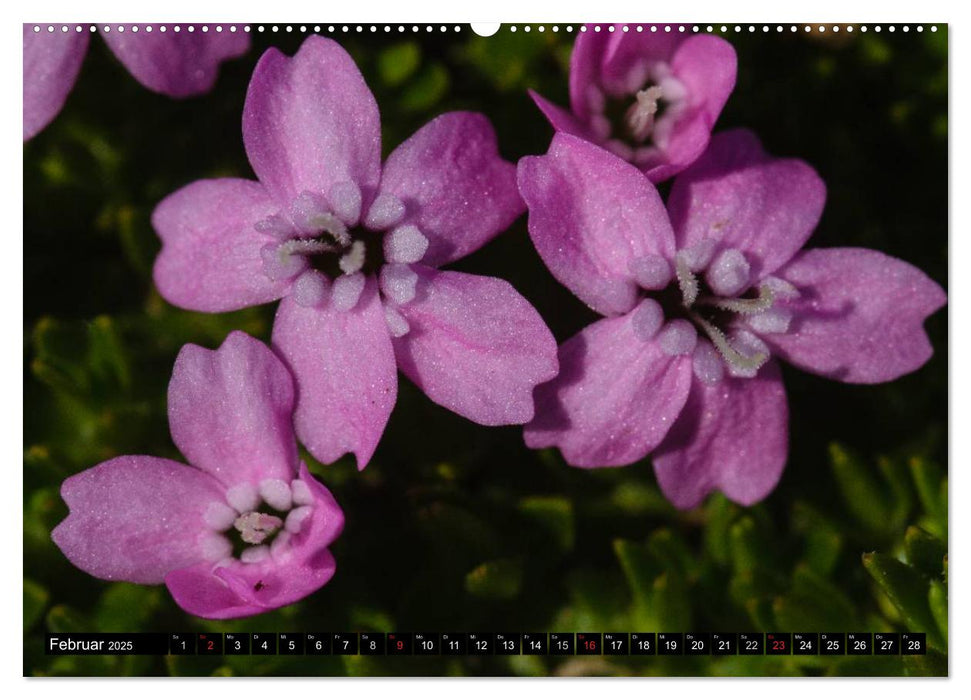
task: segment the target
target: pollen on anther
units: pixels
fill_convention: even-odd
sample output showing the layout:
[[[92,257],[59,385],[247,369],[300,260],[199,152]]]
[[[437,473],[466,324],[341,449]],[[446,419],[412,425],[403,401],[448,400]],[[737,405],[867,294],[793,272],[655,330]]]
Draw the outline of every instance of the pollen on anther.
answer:
[[[259,505],[259,495],[257,489],[253,484],[247,483],[242,483],[228,489],[226,493],[226,500],[237,512],[242,513],[251,511]]]
[[[385,230],[398,224],[405,215],[405,206],[398,197],[389,193],[382,193],[377,196],[371,205],[364,220],[364,225],[371,230]]]
[[[717,384],[724,376],[724,363],[719,353],[709,341],[700,338],[692,354],[692,362],[694,375],[702,382],[708,385]]]
[[[634,333],[641,341],[647,341],[653,338],[659,331],[664,321],[664,313],[660,304],[654,299],[647,298],[642,300],[632,314],[631,319]]]
[[[246,548],[240,555],[240,559],[243,563],[252,564],[258,563],[267,559],[270,555],[270,547],[266,545],[257,546]]]
[[[416,226],[410,224],[398,227],[385,236],[384,243],[385,258],[390,262],[403,263],[417,263],[424,257],[429,245],[429,241]]]
[[[357,304],[363,292],[366,281],[364,274],[359,272],[349,275],[343,275],[337,278],[332,285],[331,298],[331,302],[336,310],[341,311],[348,311],[354,308]]]
[[[312,493],[308,485],[302,479],[294,479],[291,483],[291,490],[293,501],[296,505],[311,505],[314,501]]]
[[[697,342],[697,331],[691,323],[683,319],[676,319],[667,323],[658,335],[658,341],[662,351],[671,356],[686,355],[692,352]]]
[[[662,256],[650,254],[630,260],[629,269],[640,287],[645,289],[654,290],[664,289],[671,281],[673,272],[669,261]]]
[[[278,511],[288,511],[292,506],[292,496],[290,485],[285,481],[278,479],[266,479],[261,482],[259,488],[259,492],[264,502]]]
[[[318,270],[311,269],[303,272],[296,280],[291,292],[295,302],[304,307],[316,307],[327,299],[331,284],[329,279]]]
[[[726,249],[719,253],[708,268],[706,279],[709,285],[716,294],[727,297],[734,296],[746,288],[750,281],[750,266],[744,255],[736,249]]]
[[[292,534],[298,534],[301,530],[306,521],[310,516],[313,509],[309,506],[301,506],[290,511],[286,518],[285,525],[286,531]]]
[[[238,514],[237,511],[225,503],[214,501],[209,504],[204,514],[203,519],[207,526],[217,531],[224,531],[230,529]]]
[[[366,250],[364,241],[357,240],[353,242],[350,248],[339,260],[339,268],[346,274],[352,274],[358,272],[363,268],[365,261]]]
[[[380,286],[384,295],[396,304],[403,304],[412,301],[416,295],[418,276],[407,264],[393,263],[382,266],[380,274]]]

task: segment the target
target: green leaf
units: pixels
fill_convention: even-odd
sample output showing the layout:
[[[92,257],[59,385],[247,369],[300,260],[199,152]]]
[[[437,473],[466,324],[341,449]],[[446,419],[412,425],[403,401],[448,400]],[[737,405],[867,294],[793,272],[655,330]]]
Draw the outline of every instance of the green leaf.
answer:
[[[521,563],[513,559],[497,559],[481,564],[467,574],[465,578],[465,590],[476,597],[499,600],[507,600],[516,597],[521,589],[523,572]]]
[[[942,576],[947,549],[945,543],[919,527],[910,526],[905,533],[904,544],[908,562],[922,573],[928,576]]]
[[[573,548],[575,539],[574,511],[572,502],[564,497],[556,496],[533,496],[519,500],[519,511],[529,519],[537,523],[550,537],[557,545],[561,551],[566,552]]]
[[[26,631],[33,627],[38,621],[46,608],[50,598],[48,591],[41,585],[29,579],[23,579],[23,629]]]
[[[421,60],[421,50],[417,42],[405,42],[388,47],[379,54],[377,62],[378,72],[383,82],[390,86],[396,86],[405,82],[419,67]]]
[[[944,651],[947,651],[948,631],[948,597],[947,586],[943,581],[937,580],[932,580],[928,592],[928,603],[941,637]]]
[[[876,532],[886,531],[893,521],[892,508],[885,488],[873,476],[867,465],[853,456],[840,445],[834,442],[830,447],[831,464],[847,508],[856,518],[861,523],[870,530]]]
[[[803,559],[806,565],[818,574],[824,576],[831,574],[836,566],[843,548],[843,535],[835,524],[813,507],[803,502],[797,502],[793,507],[793,529],[804,536],[806,543]]]
[[[423,112],[433,107],[443,98],[449,87],[450,81],[449,74],[445,67],[438,63],[427,65],[411,82],[408,89],[399,101],[400,108],[406,112]]]
[[[124,583],[116,583],[109,586],[99,601],[94,618],[98,630],[105,632],[120,632],[143,628],[159,608],[162,598],[160,589],[156,587]]]
[[[690,630],[692,626],[692,607],[688,589],[683,580],[674,573],[665,573],[655,579],[653,586],[653,600],[652,613],[659,631],[675,631]]]
[[[89,632],[93,629],[89,622],[87,622],[82,614],[66,605],[61,604],[53,606],[48,612],[46,620],[47,626],[50,632],[59,633],[82,632]]]
[[[654,581],[661,571],[646,547],[627,540],[614,540],[614,550],[630,588],[635,604],[646,605],[649,600]]]
[[[909,629],[916,632],[927,631],[928,645],[942,650],[942,639],[936,631],[937,626],[929,607],[927,592],[928,588],[928,581],[914,569],[889,556],[877,553],[863,554],[862,559],[864,566],[900,614]]]
[[[947,491],[948,481],[941,468],[933,462],[918,456],[914,456],[910,459],[908,464],[917,492],[921,504],[927,514],[927,520],[924,524],[925,528],[934,535],[946,541],[947,535],[947,516],[948,510]]]

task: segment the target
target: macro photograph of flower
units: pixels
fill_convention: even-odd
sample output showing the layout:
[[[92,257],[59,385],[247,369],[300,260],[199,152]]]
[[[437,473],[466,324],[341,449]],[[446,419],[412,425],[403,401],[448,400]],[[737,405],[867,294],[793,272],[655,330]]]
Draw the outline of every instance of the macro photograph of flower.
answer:
[[[723,25],[621,24],[502,25],[489,37],[465,25],[23,24],[24,676],[947,676],[948,660],[948,25]],[[51,641],[126,634],[160,638],[170,653],[51,654]],[[199,653],[172,652],[187,639]],[[230,653],[242,638],[253,653]],[[269,638],[280,653],[256,651]]]

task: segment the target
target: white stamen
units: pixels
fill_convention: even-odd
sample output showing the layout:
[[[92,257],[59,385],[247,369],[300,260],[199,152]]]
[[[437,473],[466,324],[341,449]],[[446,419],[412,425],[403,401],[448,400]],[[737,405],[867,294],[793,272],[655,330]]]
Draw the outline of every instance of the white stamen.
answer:
[[[733,335],[731,341],[733,347],[743,356],[750,359],[762,358],[754,367],[752,362],[741,364],[729,363],[728,371],[732,376],[750,378],[755,377],[763,364],[768,360],[770,353],[768,346],[757,336],[745,330],[737,330]]]
[[[750,266],[744,255],[738,249],[727,249],[720,252],[715,258],[707,270],[706,279],[709,285],[716,295],[724,297],[732,297],[744,290],[750,283]]]
[[[313,233],[327,233],[335,243],[337,247],[346,247],[351,244],[351,237],[344,222],[332,213],[328,212],[324,212],[309,219],[309,225]],[[334,250],[333,246],[329,250]]]
[[[693,370],[696,377],[702,382],[708,385],[713,385],[719,382],[724,376],[724,363],[720,355],[709,341],[700,338],[692,355]]]
[[[631,273],[642,288],[652,290],[660,290],[665,288],[672,279],[672,269],[668,259],[658,255],[649,254],[629,261],[629,269]]]
[[[228,557],[232,557],[232,544],[229,539],[224,536],[213,533],[204,536],[200,541],[200,548],[202,557],[206,560],[212,562],[218,562]]]
[[[339,268],[346,274],[352,274],[361,270],[364,267],[366,250],[364,242],[360,240],[355,240],[350,248],[339,260]]]
[[[676,274],[681,292],[684,306],[690,308],[694,303],[697,298],[699,290],[697,280],[690,269],[688,258],[683,251],[679,251],[675,257],[675,262]]]
[[[307,268],[309,263],[303,256],[293,254],[286,247],[291,241],[281,244],[268,244],[261,249],[261,254],[264,274],[272,280],[277,281],[292,278]]]
[[[653,338],[659,331],[664,321],[664,315],[662,307],[655,299],[645,298],[639,304],[632,314],[631,321],[635,336],[644,342]]]
[[[729,371],[733,376],[743,376],[754,377],[758,370],[769,358],[768,348],[757,338],[749,333],[761,346],[762,352],[755,345],[749,346],[755,351],[751,354],[743,354],[729,343],[723,332],[713,324],[696,314],[692,314],[692,318],[703,328],[728,365]]]
[[[301,506],[289,512],[286,519],[285,527],[286,531],[292,534],[298,534],[305,523],[312,513],[313,508],[309,506]]]
[[[416,295],[416,287],[419,276],[407,264],[391,263],[383,266],[380,273],[380,281],[381,289],[385,296],[397,304],[402,304],[412,301]]]
[[[410,329],[410,325],[404,317],[395,307],[387,303],[384,306],[385,317],[387,325],[392,336],[397,338],[406,335]]]
[[[213,501],[208,505],[203,518],[206,525],[214,530],[219,532],[227,530],[231,528],[237,516],[237,512],[224,502]]]
[[[260,504],[259,495],[256,486],[250,483],[242,483],[228,489],[226,493],[226,500],[237,512],[242,513],[248,512],[253,510]]]
[[[336,310],[341,311],[349,311],[356,306],[364,290],[366,279],[362,273],[358,272],[350,275],[343,275],[337,278],[332,284],[331,297],[331,302]]]
[[[321,229],[313,222],[318,218],[331,216],[327,203],[320,195],[307,191],[303,191],[294,199],[289,208],[290,216],[297,228],[308,234],[315,233]]]
[[[792,301],[800,298],[800,293],[796,287],[784,279],[770,276],[764,279],[762,284],[768,287],[774,294],[776,298],[785,301]]]
[[[252,564],[259,563],[267,559],[270,555],[270,546],[262,545],[247,548],[241,552],[240,559],[243,563]]]
[[[417,263],[424,257],[429,245],[429,241],[416,226],[410,224],[394,228],[384,239],[384,253],[387,261],[397,263]]]
[[[770,309],[774,301],[775,295],[767,285],[763,284],[759,288],[759,296],[755,298],[739,298],[727,299],[720,297],[705,297],[699,300],[698,303],[745,315],[753,315]]]
[[[250,511],[236,518],[233,526],[239,531],[242,541],[251,544],[259,544],[282,527],[283,522],[279,517],[259,512]]]
[[[405,215],[405,206],[398,197],[389,193],[382,193],[377,196],[369,209],[364,221],[365,227],[372,230],[385,230],[398,224]]]
[[[290,532],[284,531],[277,534],[270,546],[270,556],[274,559],[279,559],[290,551],[289,545],[290,537]]]
[[[308,485],[301,479],[294,479],[291,483],[291,491],[294,504],[298,505],[309,505],[313,503],[314,499],[311,491]]]
[[[628,129],[632,137],[638,142],[642,142],[650,135],[654,125],[655,117],[659,107],[658,103],[664,95],[661,86],[654,85],[639,91],[635,94],[635,101],[628,110],[625,118]]]
[[[292,496],[289,484],[287,482],[277,479],[268,479],[261,481],[259,487],[259,492],[264,502],[273,508],[278,511],[288,511],[292,506]]]
[[[309,238],[294,238],[283,243],[278,247],[277,251],[279,255],[301,256],[322,254],[336,251],[335,245]]]
[[[784,309],[776,308],[770,308],[749,318],[748,325],[755,331],[759,333],[770,334],[776,334],[787,333],[792,319],[792,313]]]
[[[290,237],[294,232],[293,224],[278,213],[256,223],[255,228],[258,232],[265,233],[284,240]]]
[[[362,192],[355,182],[346,181],[334,184],[330,189],[328,197],[333,213],[338,217],[348,226],[355,226],[359,222],[362,205]]]
[[[327,276],[315,269],[310,269],[302,273],[295,282],[291,293],[295,302],[304,307],[312,308],[318,306],[327,299],[331,284]]]
[[[658,335],[658,342],[663,352],[671,356],[686,355],[692,352],[697,342],[697,331],[691,323],[683,319],[676,319],[667,323]]]
[[[698,242],[679,251],[678,255],[682,257],[687,265],[689,270],[696,273],[706,268],[709,264],[715,252],[717,241],[709,237]]]

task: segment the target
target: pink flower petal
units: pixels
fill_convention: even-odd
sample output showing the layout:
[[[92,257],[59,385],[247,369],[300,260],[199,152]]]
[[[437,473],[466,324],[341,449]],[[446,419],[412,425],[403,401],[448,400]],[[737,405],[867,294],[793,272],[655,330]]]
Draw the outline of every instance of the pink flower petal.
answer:
[[[703,154],[710,141],[712,125],[705,113],[699,108],[688,108],[687,112],[674,125],[669,142],[665,150],[657,152],[656,157],[643,166],[644,172],[653,183],[660,183],[683,171]]]
[[[164,245],[155,263],[153,275],[155,283],[163,297],[174,305],[195,311],[224,312],[269,302],[280,298],[290,286],[290,279],[272,281],[264,272],[261,250],[264,245],[275,241],[271,234],[258,232],[254,225],[277,211],[260,183],[238,179],[198,180],[167,196],[153,211],[152,223]]]
[[[461,258],[476,250],[510,225],[525,209],[517,190],[515,166],[499,157],[494,130],[484,115],[468,112],[451,112],[436,117],[394,150],[385,163],[380,192],[393,194],[406,205],[407,214],[401,225],[414,224],[429,241],[429,248],[422,259],[425,264],[436,266]]]
[[[773,490],[780,478],[786,462],[788,449],[788,413],[786,395],[777,363],[770,360],[753,379],[725,379],[712,385],[694,382],[687,402],[678,419],[654,454],[653,462],[659,484],[666,498],[679,509],[695,508],[712,490],[721,490],[731,499],[744,505],[753,505]]]
[[[778,272],[779,276],[796,286],[801,296],[786,306],[794,315],[788,333],[765,336],[765,340],[787,361],[808,371],[845,382],[866,384],[888,381],[918,369],[932,356],[933,349],[923,328],[923,321],[947,302],[944,290],[920,270],[905,262],[874,250],[855,248],[806,249]]]
[[[759,279],[775,271],[801,249],[819,221],[825,201],[825,185],[813,169],[802,160],[773,158],[764,152],[757,137],[750,131],[738,129],[715,134],[705,154],[675,180],[668,201],[668,208],[680,249],[710,238],[721,241],[723,247],[739,248],[749,259],[755,278]]]
[[[137,80],[148,89],[177,98],[181,98],[207,93],[216,82],[220,64],[225,60],[243,55],[250,48],[250,36],[239,27],[237,32],[229,32],[229,25],[223,25],[223,32],[215,32],[215,25],[209,25],[209,31],[203,33],[201,25],[180,25],[182,30],[177,33],[170,29],[164,33],[158,31],[146,32],[145,25],[126,25],[126,31],[102,32],[102,36],[113,53]],[[130,31],[133,26],[138,26],[138,32]],[[189,26],[195,30],[188,32]]]
[[[568,134],[557,133],[546,156],[523,157],[518,166],[520,190],[529,207],[529,231],[536,248],[553,275],[592,308],[604,315],[627,313],[637,300],[638,288],[629,267],[631,261],[646,255],[659,255],[670,259],[674,254],[674,238],[659,193],[638,169],[595,145]]]
[[[437,271],[420,265],[413,265],[419,277],[418,294],[415,300],[397,308],[410,325],[410,332],[394,341],[398,365],[432,400],[469,419],[484,425],[522,424],[534,417],[533,388],[557,374],[556,342],[536,310],[504,280],[456,272]]]
[[[597,321],[563,344],[559,351],[560,375],[536,390],[536,418],[524,429],[525,442],[530,448],[558,447],[569,464],[579,467],[623,466],[641,459],[662,441],[687,400],[692,381],[691,356],[671,356],[664,353],[656,341],[642,341],[635,333],[632,313],[624,316]]]
[[[576,119],[573,113],[549,101],[538,93],[532,90],[528,90],[529,95],[556,131],[562,131],[589,140],[594,140],[587,127]]]
[[[588,106],[587,91],[592,87],[599,89],[603,56],[608,39],[607,25],[603,25],[601,32],[594,32],[594,25],[587,25],[587,31],[579,33],[575,41],[570,63],[569,86],[571,110],[580,120],[585,121],[590,118],[591,112]]]
[[[168,407],[170,428],[174,442],[191,464],[210,473],[227,487],[248,482],[254,484],[273,478],[288,481],[293,478],[297,463],[297,447],[291,421],[294,402],[293,381],[285,365],[267,346],[242,332],[231,332],[218,350],[212,351],[193,344],[184,345],[177,358],[168,390]]]
[[[61,110],[77,78],[89,41],[89,33],[71,31],[64,33],[58,30],[52,33],[46,32],[46,26],[41,27],[42,31],[35,33],[32,24],[23,24],[23,141],[28,140],[45,128]]]
[[[298,402],[294,421],[298,437],[315,458],[324,463],[332,463],[349,451],[356,455],[359,468],[364,468],[370,459],[382,434],[396,400],[397,378],[394,355],[384,312],[373,276],[369,276],[357,305],[351,311],[337,311],[331,305],[320,308],[301,307],[288,297],[280,303],[273,329],[273,343],[295,374],[298,392]]]
[[[737,69],[737,57],[732,45],[720,37],[700,34],[691,36],[678,45],[674,52],[671,62],[672,71],[684,85],[691,97],[692,106],[699,108],[704,116],[709,132],[713,126],[735,86]]]
[[[254,564],[233,563],[215,568],[210,564],[201,564],[173,571],[165,577],[165,582],[177,603],[191,614],[210,619],[224,619],[259,614],[297,601],[316,591],[331,579],[336,569],[335,561],[327,548],[342,531],[344,520],[343,513],[328,490],[316,481],[302,465],[300,479],[309,487],[314,498],[313,513],[298,535],[294,536],[283,553]]]
[[[603,84],[610,87],[618,94],[626,94],[631,95],[644,85],[633,86],[628,84],[628,78],[634,69],[641,68],[649,62],[662,61],[669,64],[677,46],[685,40],[684,36],[675,30],[664,32],[664,25],[657,25],[657,32],[651,32],[647,26],[643,32],[637,32],[632,28],[627,32],[623,32],[620,25],[616,25],[614,32],[610,34],[604,52],[600,77]]]
[[[170,460],[141,456],[123,456],[108,461],[68,478],[62,485],[61,494],[70,509],[69,516],[52,531],[52,539],[70,561],[84,571],[99,578],[149,584],[161,583],[166,573],[172,569],[190,565],[203,559],[202,540],[210,531],[203,519],[207,507],[213,500],[223,500],[223,487],[207,473]]]
[[[266,51],[256,67],[247,92],[243,121],[244,142],[250,162],[260,180],[278,202],[289,203],[304,191],[326,195],[338,183],[353,182],[364,192],[366,201],[376,188],[380,177],[381,137],[378,107],[353,59],[335,41],[314,35],[305,40],[294,58],[287,58],[274,47]]]

